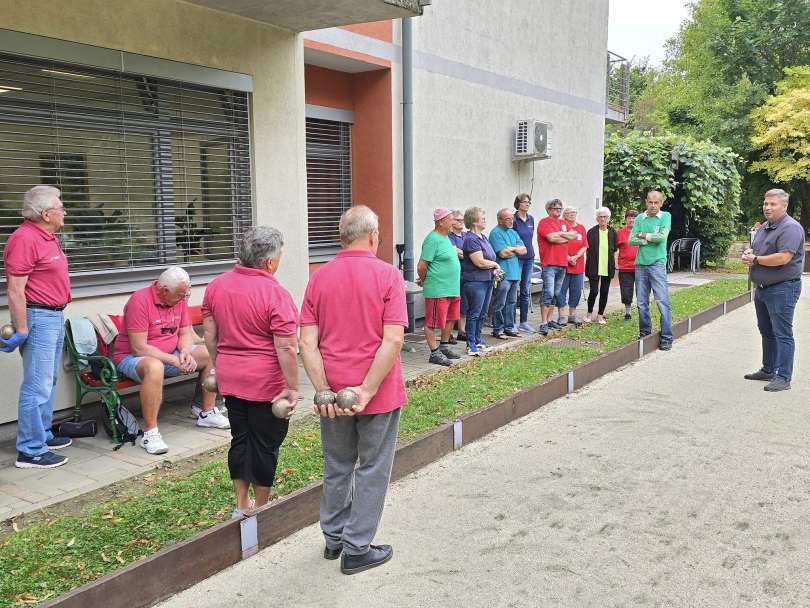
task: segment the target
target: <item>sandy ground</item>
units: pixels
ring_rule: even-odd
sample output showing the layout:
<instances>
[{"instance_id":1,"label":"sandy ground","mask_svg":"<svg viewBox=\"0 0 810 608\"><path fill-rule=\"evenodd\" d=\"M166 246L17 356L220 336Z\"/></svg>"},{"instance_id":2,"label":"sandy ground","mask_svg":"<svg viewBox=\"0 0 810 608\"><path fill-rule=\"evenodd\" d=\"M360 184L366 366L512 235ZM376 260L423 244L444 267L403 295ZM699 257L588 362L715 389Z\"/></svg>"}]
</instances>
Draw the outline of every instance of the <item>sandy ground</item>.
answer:
<instances>
[{"instance_id":1,"label":"sandy ground","mask_svg":"<svg viewBox=\"0 0 810 608\"><path fill-rule=\"evenodd\" d=\"M810 386L807 371L810 360L810 300L806 294L799 302L795 332L798 347L793 391L765 394L763 384L742 380L742 375L759 367L759 342L752 306L748 305L680 340L669 354L658 352L464 448L392 486L377 541L393 544L394 559L383 567L349 577L340 574L337 562L322 560L322 536L314 525L161 604L162 608L242 606L348 607L363 606L408 607L757 606L810 606L810 447Z\"/></svg>"}]
</instances>

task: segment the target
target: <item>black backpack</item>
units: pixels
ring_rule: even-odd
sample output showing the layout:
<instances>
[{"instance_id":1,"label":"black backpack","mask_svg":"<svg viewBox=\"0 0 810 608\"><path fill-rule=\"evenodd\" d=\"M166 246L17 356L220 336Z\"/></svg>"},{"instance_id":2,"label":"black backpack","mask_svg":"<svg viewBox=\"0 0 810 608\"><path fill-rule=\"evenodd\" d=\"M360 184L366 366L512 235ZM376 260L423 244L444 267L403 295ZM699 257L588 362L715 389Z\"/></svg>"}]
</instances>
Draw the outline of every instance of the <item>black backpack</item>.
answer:
<instances>
[{"instance_id":1,"label":"black backpack","mask_svg":"<svg viewBox=\"0 0 810 608\"><path fill-rule=\"evenodd\" d=\"M136 418L123 404L119 403L116 408L115 413L115 425L121 442L113 450L117 450L126 443L130 443L134 446L137 438L143 433ZM109 418L105 416L103 419L105 429L110 437L114 437Z\"/></svg>"}]
</instances>

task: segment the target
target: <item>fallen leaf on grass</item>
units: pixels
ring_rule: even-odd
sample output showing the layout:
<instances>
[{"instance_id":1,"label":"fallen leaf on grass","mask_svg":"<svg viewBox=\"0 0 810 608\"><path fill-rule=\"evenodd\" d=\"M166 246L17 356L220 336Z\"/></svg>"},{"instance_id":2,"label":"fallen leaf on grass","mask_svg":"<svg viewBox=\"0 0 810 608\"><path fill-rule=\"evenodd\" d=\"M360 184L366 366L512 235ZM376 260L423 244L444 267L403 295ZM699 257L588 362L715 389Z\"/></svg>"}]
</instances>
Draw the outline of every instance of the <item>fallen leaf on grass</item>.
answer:
<instances>
[{"instance_id":1,"label":"fallen leaf on grass","mask_svg":"<svg viewBox=\"0 0 810 608\"><path fill-rule=\"evenodd\" d=\"M122 556L122 551L118 551L118 552L116 555L116 561L121 564L125 564L126 562L124 558Z\"/></svg>"},{"instance_id":2,"label":"fallen leaf on grass","mask_svg":"<svg viewBox=\"0 0 810 608\"><path fill-rule=\"evenodd\" d=\"M114 513L111 509L111 511L102 515L102 519L108 520L114 518Z\"/></svg>"},{"instance_id":3,"label":"fallen leaf on grass","mask_svg":"<svg viewBox=\"0 0 810 608\"><path fill-rule=\"evenodd\" d=\"M26 592L27 593L21 593L14 595L15 599L18 603L27 604L35 604L39 602L37 597L30 593Z\"/></svg>"},{"instance_id":4,"label":"fallen leaf on grass","mask_svg":"<svg viewBox=\"0 0 810 608\"><path fill-rule=\"evenodd\" d=\"M13 521L12 523L12 527L15 532L19 532L20 530L20 529L16 521Z\"/></svg>"},{"instance_id":5,"label":"fallen leaf on grass","mask_svg":"<svg viewBox=\"0 0 810 608\"><path fill-rule=\"evenodd\" d=\"M74 537L70 539L66 545L67 548L71 547L75 544L76 538Z\"/></svg>"},{"instance_id":6,"label":"fallen leaf on grass","mask_svg":"<svg viewBox=\"0 0 810 608\"><path fill-rule=\"evenodd\" d=\"M103 561L105 562L109 562L111 560L104 554L106 553L101 552L100 555Z\"/></svg>"}]
</instances>

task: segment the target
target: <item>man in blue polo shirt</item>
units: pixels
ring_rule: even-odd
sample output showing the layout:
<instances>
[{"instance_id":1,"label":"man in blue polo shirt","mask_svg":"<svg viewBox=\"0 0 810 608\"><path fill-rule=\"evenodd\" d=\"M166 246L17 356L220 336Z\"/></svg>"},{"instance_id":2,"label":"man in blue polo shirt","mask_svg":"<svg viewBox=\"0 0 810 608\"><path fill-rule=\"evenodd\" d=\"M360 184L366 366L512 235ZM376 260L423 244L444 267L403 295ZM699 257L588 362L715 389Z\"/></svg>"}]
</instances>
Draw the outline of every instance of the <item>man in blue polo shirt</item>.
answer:
<instances>
[{"instance_id":1,"label":"man in blue polo shirt","mask_svg":"<svg viewBox=\"0 0 810 608\"><path fill-rule=\"evenodd\" d=\"M493 306L493 329L492 336L497 339L504 339L519 336L514 330L518 287L521 277L521 269L518 257L526 253L526 248L517 232L513 228L513 215L508 208L502 208L497 215L498 225L490 231L489 241L497 255L497 260L504 275L495 290Z\"/></svg>"},{"instance_id":2,"label":"man in blue polo shirt","mask_svg":"<svg viewBox=\"0 0 810 608\"><path fill-rule=\"evenodd\" d=\"M801 292L801 280L805 251L805 234L801 224L786 213L789 196L783 189L771 189L764 194L763 213L767 221L755 232L751 248L745 250L741 259L749 268L750 281L756 286L754 301L758 326L762 341L762 366L760 370L744 375L745 379L770 381L763 390L772 392L790 389L795 345L792 329L795 307Z\"/></svg>"}]
</instances>

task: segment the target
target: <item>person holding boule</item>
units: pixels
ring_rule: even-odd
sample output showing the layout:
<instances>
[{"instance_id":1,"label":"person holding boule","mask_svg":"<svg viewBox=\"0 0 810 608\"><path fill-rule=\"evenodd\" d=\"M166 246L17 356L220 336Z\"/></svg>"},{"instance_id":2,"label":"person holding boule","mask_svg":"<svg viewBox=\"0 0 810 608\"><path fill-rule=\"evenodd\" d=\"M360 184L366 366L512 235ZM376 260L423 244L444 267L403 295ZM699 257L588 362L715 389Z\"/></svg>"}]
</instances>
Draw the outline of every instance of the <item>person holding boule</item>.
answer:
<instances>
[{"instance_id":1,"label":"person holding boule","mask_svg":"<svg viewBox=\"0 0 810 608\"><path fill-rule=\"evenodd\" d=\"M231 444L228 454L228 466L236 497L234 516L241 516L267 503L275 475L280 447L288 431L288 423L299 397L299 375L297 361L297 310L290 294L275 277L282 258L283 235L273 227L259 226L250 229L243 235L239 248L239 260L232 270L219 276L207 286L202 305L204 338L213 363L218 391L224 396L231 425ZM290 404L282 419L273 414L272 405L284 399ZM252 487L255 501L250 501L249 492Z\"/></svg>"},{"instance_id":2,"label":"person holding boule","mask_svg":"<svg viewBox=\"0 0 810 608\"><path fill-rule=\"evenodd\" d=\"M393 462L401 408L407 401L400 357L408 317L401 275L397 269L376 257L379 241L379 221L376 214L366 206L356 205L342 215L339 226L342 249L334 259L313 273L305 292L300 319L301 356L307 373L316 391L336 391L338 400L343 391L355 393L356 403L324 403L314 406L320 417L324 465L320 523L325 542L323 557L328 560L341 559L341 572L350 575L382 565L392 558L392 546L372 544L381 518Z\"/></svg>"}]
</instances>

